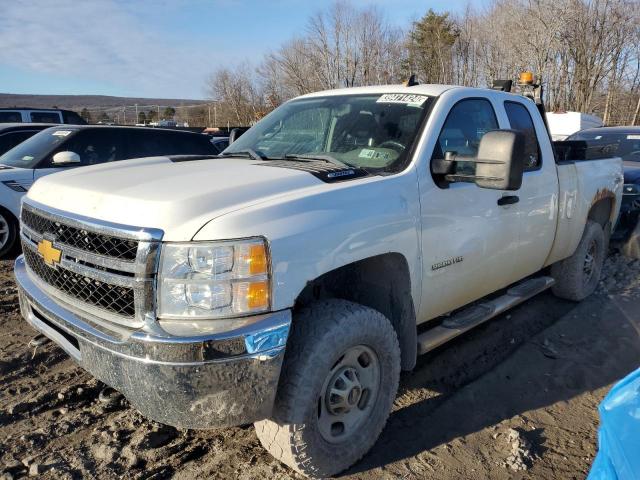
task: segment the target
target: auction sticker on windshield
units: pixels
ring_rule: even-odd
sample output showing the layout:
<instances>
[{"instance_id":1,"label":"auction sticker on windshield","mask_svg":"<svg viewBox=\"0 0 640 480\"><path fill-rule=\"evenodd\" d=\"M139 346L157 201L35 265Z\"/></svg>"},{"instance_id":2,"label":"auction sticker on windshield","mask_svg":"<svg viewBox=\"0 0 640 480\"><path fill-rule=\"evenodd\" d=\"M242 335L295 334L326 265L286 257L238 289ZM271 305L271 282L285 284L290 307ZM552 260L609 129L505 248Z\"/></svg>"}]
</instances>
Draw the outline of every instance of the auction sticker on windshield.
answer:
<instances>
[{"instance_id":1,"label":"auction sticker on windshield","mask_svg":"<svg viewBox=\"0 0 640 480\"><path fill-rule=\"evenodd\" d=\"M60 130L52 132L52 135L57 136L64 137L68 136L71 132L72 131L66 130Z\"/></svg>"},{"instance_id":2,"label":"auction sticker on windshield","mask_svg":"<svg viewBox=\"0 0 640 480\"><path fill-rule=\"evenodd\" d=\"M404 104L408 106L420 106L428 99L428 95L408 94L393 93L391 94L384 94L379 98L377 99L376 103L395 103Z\"/></svg>"}]
</instances>

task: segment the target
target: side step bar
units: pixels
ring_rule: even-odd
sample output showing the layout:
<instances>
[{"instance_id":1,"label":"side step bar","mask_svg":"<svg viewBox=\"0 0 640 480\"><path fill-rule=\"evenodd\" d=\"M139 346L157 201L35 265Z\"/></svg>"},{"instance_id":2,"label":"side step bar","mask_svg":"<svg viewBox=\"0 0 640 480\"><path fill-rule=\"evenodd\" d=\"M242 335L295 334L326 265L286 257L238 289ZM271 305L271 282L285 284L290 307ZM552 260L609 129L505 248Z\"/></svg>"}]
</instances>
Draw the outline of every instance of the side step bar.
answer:
<instances>
[{"instance_id":1,"label":"side step bar","mask_svg":"<svg viewBox=\"0 0 640 480\"><path fill-rule=\"evenodd\" d=\"M505 294L495 299L472 306L446 319L440 325L426 331L418 336L418 354L423 354L432 350L463 333L510 309L549 288L556 282L553 278L545 276L527 280L508 289Z\"/></svg>"}]
</instances>

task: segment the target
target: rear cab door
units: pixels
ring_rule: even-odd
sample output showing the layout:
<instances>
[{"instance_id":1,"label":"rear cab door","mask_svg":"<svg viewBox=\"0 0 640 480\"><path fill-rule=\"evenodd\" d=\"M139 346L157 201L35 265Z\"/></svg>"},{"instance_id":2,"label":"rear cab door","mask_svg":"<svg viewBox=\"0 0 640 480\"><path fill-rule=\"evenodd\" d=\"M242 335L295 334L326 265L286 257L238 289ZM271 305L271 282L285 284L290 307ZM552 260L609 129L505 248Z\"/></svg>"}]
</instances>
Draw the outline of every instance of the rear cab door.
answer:
<instances>
[{"instance_id":1,"label":"rear cab door","mask_svg":"<svg viewBox=\"0 0 640 480\"><path fill-rule=\"evenodd\" d=\"M520 198L517 204L518 220L517 260L514 265L514 276L517 281L542 269L552 247L556 233L558 208L558 177L553 150L546 127L534 103L529 99L515 95L504 95L501 101L501 109L506 118L508 128L519 131L524 135L525 143L524 173L521 188L515 194Z\"/></svg>"}]
</instances>

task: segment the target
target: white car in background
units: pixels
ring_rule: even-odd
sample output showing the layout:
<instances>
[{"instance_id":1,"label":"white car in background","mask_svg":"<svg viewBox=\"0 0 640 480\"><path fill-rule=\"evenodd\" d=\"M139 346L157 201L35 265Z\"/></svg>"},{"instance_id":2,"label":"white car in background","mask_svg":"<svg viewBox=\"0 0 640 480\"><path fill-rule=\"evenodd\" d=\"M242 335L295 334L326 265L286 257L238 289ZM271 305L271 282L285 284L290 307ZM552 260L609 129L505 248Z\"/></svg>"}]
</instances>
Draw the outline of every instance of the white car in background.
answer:
<instances>
[{"instance_id":1,"label":"white car in background","mask_svg":"<svg viewBox=\"0 0 640 480\"><path fill-rule=\"evenodd\" d=\"M0 156L0 257L4 256L12 250L18 237L18 220L20 213L20 203L22 198L36 180L66 168L99 164L133 158L163 155L182 155L215 156L220 152L204 135L185 131L136 127L83 125L62 125L43 130Z\"/></svg>"},{"instance_id":2,"label":"white car in background","mask_svg":"<svg viewBox=\"0 0 640 480\"><path fill-rule=\"evenodd\" d=\"M39 123L83 125L87 123L82 117L72 110L59 109L19 108L0 108L0 122L7 123Z\"/></svg>"}]
</instances>

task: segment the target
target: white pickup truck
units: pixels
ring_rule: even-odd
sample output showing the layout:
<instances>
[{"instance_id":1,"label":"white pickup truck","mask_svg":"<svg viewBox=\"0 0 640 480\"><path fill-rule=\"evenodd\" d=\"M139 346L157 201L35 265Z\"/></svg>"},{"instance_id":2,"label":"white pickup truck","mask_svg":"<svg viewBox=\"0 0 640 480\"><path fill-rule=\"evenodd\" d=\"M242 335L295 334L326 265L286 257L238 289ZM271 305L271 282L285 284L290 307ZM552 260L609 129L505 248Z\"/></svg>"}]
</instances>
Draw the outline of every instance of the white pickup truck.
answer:
<instances>
[{"instance_id":1,"label":"white pickup truck","mask_svg":"<svg viewBox=\"0 0 640 480\"><path fill-rule=\"evenodd\" d=\"M254 422L259 438L269 452L299 472L316 477L338 473L359 460L377 440L392 407L401 370L412 370L418 356L549 287L559 296L578 301L595 291L611 229L618 215L623 179L620 159L559 162L536 103L529 98L499 91L438 85L394 85L319 92L286 102L239 138L215 161L195 156L156 157L71 170L37 180L23 201L20 224L23 253L15 265L23 316L97 378L121 391L140 412L156 421L184 428L213 428Z\"/></svg>"}]
</instances>

